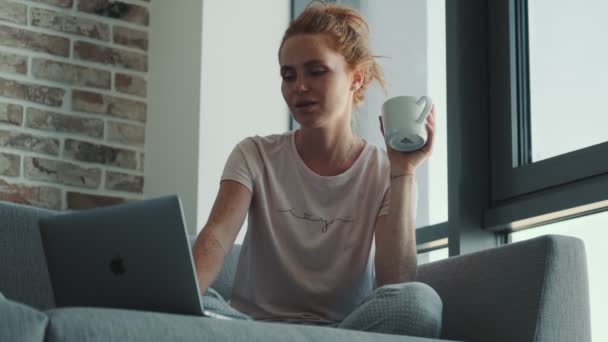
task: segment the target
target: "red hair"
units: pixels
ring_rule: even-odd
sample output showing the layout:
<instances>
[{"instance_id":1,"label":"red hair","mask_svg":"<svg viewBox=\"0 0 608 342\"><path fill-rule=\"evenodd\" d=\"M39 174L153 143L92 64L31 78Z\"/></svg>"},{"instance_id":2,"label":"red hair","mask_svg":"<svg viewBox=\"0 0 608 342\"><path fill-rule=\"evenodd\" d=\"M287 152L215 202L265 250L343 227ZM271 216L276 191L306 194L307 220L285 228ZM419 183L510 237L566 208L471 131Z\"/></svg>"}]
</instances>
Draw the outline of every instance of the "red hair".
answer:
<instances>
[{"instance_id":1,"label":"red hair","mask_svg":"<svg viewBox=\"0 0 608 342\"><path fill-rule=\"evenodd\" d=\"M296 19L291 22L284 35L280 45L279 52L287 39L297 34L322 34L327 37L331 48L342 55L351 69L361 68L364 76L361 85L354 94L354 104L358 105L363 102L365 89L375 80L385 90L385 82L381 70L369 48L369 26L359 12L347 6L330 4L320 1L312 1ZM321 6L310 6L315 2L319 2Z\"/></svg>"}]
</instances>

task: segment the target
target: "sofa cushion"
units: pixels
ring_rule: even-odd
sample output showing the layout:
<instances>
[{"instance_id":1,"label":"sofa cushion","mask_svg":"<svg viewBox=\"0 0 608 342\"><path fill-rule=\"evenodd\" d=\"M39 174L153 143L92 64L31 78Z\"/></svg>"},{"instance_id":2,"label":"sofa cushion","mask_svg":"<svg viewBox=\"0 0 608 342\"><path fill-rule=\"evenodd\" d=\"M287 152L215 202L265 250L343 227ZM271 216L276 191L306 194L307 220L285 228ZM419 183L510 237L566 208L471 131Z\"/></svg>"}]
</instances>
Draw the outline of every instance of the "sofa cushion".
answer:
<instances>
[{"instance_id":1,"label":"sofa cushion","mask_svg":"<svg viewBox=\"0 0 608 342\"><path fill-rule=\"evenodd\" d=\"M437 340L400 336L366 333L335 328L236 320L229 321L210 318L129 310L98 308L58 308L47 311L50 321L47 334L47 342L71 342L144 341L149 342L160 341L247 341L304 341L373 341L378 342L387 341L418 342L441 341Z\"/></svg>"},{"instance_id":2,"label":"sofa cushion","mask_svg":"<svg viewBox=\"0 0 608 342\"><path fill-rule=\"evenodd\" d=\"M212 288L220 294L224 300L229 301L231 296L231 293L241 248L241 244L234 244L230 252L224 259L224 261L219 273L210 287ZM188 241L191 249L195 248L194 247L197 235L188 234Z\"/></svg>"},{"instance_id":3,"label":"sofa cushion","mask_svg":"<svg viewBox=\"0 0 608 342\"><path fill-rule=\"evenodd\" d=\"M31 342L29 341L43 342L48 319L46 315L30 307L10 300L3 297L0 292L0 341L10 341Z\"/></svg>"},{"instance_id":4,"label":"sofa cushion","mask_svg":"<svg viewBox=\"0 0 608 342\"><path fill-rule=\"evenodd\" d=\"M240 255L241 245L235 244L225 258L221 269L218 275L212 284L211 287L219 293L225 300L229 301L231 297L232 288Z\"/></svg>"},{"instance_id":5,"label":"sofa cushion","mask_svg":"<svg viewBox=\"0 0 608 342\"><path fill-rule=\"evenodd\" d=\"M5 202L0 202L0 290L6 298L20 302L41 310L54 307L54 300L38 226L38 218L56 214L58 212Z\"/></svg>"}]
</instances>

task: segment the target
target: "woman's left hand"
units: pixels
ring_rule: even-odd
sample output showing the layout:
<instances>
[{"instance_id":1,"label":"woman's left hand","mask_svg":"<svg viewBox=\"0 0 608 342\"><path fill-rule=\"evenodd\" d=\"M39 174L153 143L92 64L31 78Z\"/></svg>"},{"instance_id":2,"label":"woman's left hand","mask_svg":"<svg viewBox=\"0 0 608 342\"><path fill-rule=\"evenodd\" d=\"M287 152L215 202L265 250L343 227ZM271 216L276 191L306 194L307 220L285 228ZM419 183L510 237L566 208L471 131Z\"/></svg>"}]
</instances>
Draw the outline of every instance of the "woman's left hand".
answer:
<instances>
[{"instance_id":1,"label":"woman's left hand","mask_svg":"<svg viewBox=\"0 0 608 342\"><path fill-rule=\"evenodd\" d=\"M386 143L386 147L390 163L391 171L391 175L414 174L417 167L423 163L430 156L432 152L434 142L435 122L435 106L433 105L431 112L427 117L425 126L427 130L427 142L421 149L410 152L402 152L395 150ZM384 129L381 115L379 118L382 135L384 138Z\"/></svg>"}]
</instances>

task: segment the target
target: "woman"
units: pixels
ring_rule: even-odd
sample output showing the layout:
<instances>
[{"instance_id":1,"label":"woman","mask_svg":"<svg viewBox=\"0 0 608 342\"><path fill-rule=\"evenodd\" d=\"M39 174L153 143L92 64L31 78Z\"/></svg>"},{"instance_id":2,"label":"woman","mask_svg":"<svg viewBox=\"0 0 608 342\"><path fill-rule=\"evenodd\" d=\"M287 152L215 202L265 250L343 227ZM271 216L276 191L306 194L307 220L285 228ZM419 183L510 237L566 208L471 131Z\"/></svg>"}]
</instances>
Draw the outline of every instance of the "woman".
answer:
<instances>
[{"instance_id":1,"label":"woman","mask_svg":"<svg viewBox=\"0 0 608 342\"><path fill-rule=\"evenodd\" d=\"M427 119L428 142L423 149L408 153L379 149L354 134L350 126L352 109L362 103L365 90L374 80L385 86L380 71L369 49L367 24L357 12L348 7L323 4L309 7L287 28L279 50L279 59L283 96L294 118L302 126L299 130L278 135L247 138L239 143L228 158L221 180L219 192L207 223L197 238L193 251L200 288L205 292L206 307L237 318L328 325L344 328L432 337L439 337L442 303L437 294L427 285L414 282L417 268L414 223L417 196L414 170L431 154L434 137L434 109ZM209 287L220 270L224 256L229 252L248 212L249 228L244 241L236 273L230 305Z\"/></svg>"}]
</instances>

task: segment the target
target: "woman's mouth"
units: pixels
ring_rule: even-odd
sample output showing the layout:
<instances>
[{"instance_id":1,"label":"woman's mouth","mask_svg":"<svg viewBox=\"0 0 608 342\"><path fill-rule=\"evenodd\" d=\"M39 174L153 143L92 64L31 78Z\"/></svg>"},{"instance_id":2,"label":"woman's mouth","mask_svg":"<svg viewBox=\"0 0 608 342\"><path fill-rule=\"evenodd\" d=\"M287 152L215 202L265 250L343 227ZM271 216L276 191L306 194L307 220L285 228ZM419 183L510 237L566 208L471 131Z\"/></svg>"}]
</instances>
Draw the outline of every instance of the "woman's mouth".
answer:
<instances>
[{"instance_id":1,"label":"woman's mouth","mask_svg":"<svg viewBox=\"0 0 608 342\"><path fill-rule=\"evenodd\" d=\"M309 108L317 104L317 102L315 101L301 101L295 103L295 108L300 109Z\"/></svg>"}]
</instances>

